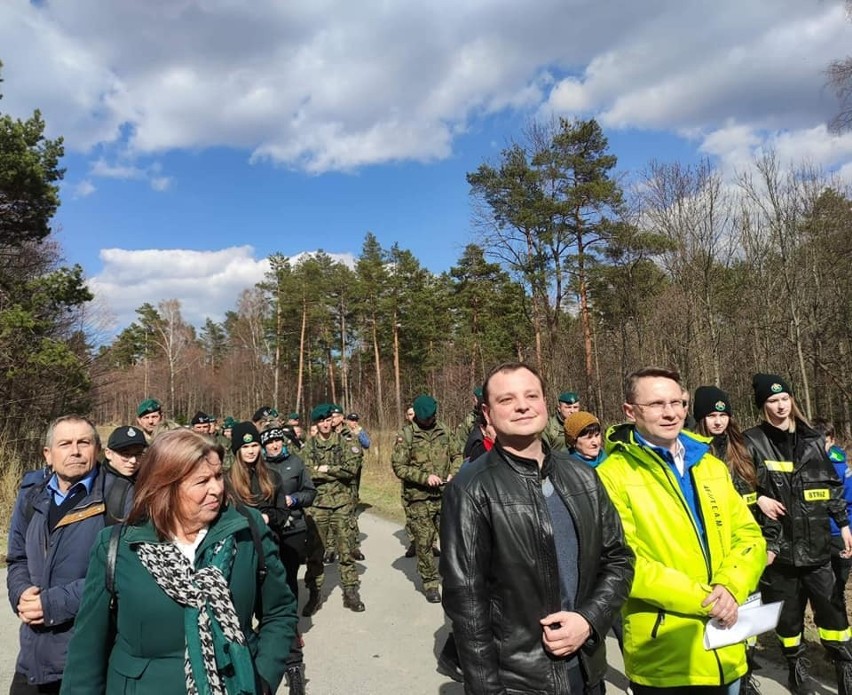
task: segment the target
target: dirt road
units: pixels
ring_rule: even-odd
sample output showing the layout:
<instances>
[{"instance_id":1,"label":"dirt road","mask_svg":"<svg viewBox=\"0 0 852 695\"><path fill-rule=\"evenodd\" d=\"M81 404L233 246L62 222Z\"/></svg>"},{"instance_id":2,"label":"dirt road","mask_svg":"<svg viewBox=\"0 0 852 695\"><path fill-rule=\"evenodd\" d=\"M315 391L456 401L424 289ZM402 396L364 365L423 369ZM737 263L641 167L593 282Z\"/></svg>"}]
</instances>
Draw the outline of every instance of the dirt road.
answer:
<instances>
[{"instance_id":1,"label":"dirt road","mask_svg":"<svg viewBox=\"0 0 852 695\"><path fill-rule=\"evenodd\" d=\"M343 609L335 564L328 566L325 604L313 618L301 620L305 643L307 693L313 695L463 695L464 687L435 672L435 655L443 643L447 630L441 605L428 604L419 590L414 559L404 559L403 530L396 524L366 513L361 516L362 548L367 560L359 565L366 612L359 614ZM0 690L5 690L12 677L17 649L17 621L8 607L0 613ZM607 682L607 693L623 693L627 685L617 644L610 636L607 647L611 667ZM786 693L786 673L767 665L760 673L762 695ZM287 695L287 688L282 685L279 695ZM837 692L833 685L823 692Z\"/></svg>"}]
</instances>

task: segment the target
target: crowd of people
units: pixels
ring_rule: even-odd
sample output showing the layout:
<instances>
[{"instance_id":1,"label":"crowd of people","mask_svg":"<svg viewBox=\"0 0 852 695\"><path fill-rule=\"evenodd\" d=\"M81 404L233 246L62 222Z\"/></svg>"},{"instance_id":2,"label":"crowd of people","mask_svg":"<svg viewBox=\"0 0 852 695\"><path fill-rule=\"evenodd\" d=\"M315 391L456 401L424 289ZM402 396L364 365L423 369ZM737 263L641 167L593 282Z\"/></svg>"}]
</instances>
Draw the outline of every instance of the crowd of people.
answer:
<instances>
[{"instance_id":1,"label":"crowd of people","mask_svg":"<svg viewBox=\"0 0 852 695\"><path fill-rule=\"evenodd\" d=\"M634 695L690 692L731 695L755 692L755 638L705 649L705 626L731 627L745 601L757 592L764 602L784 601L776 629L793 693L817 693L803 643L805 606L810 603L821 642L836 669L839 694L852 695L852 644L843 594L852 562L852 481L831 423L802 416L788 381L773 373L753 376L754 399L763 419L751 429L740 429L729 396L717 386L700 386L690 395L674 371L649 367L632 373L625 384L623 421L606 428L573 391L561 392L551 415L539 372L524 363L498 365L474 392L471 412L455 430L440 419L437 399L426 393L414 398L394 442L390 464L399 481L409 543L426 601L442 604L453 630L440 652L437 670L463 683L466 693L603 693L607 665L604 637L613 629ZM328 402L310 410L310 428L303 431L300 415L262 406L245 422L196 412L187 429L166 418L161 403L149 397L138 404L136 422L113 429L102 452L96 426L80 415L61 416L48 427L44 448L45 468L24 476L10 524L7 579L10 602L20 621L20 649L10 693L274 693L285 679L291 695L305 694L305 669L297 615L299 567L305 564L303 617L313 616L326 601L325 566L337 562L344 607L358 614L367 609L360 595L358 505L364 453L372 443L358 416Z\"/></svg>"}]
</instances>

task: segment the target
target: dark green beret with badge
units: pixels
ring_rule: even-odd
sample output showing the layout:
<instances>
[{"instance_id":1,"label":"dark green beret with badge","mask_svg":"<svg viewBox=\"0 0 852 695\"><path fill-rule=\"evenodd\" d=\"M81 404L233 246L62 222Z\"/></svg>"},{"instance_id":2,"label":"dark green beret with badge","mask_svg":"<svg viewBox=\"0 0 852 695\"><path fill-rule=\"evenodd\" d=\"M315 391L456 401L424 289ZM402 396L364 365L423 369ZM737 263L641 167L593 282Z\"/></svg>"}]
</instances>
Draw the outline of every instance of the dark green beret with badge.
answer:
<instances>
[{"instance_id":1,"label":"dark green beret with badge","mask_svg":"<svg viewBox=\"0 0 852 695\"><path fill-rule=\"evenodd\" d=\"M330 417L331 413L331 409L330 404L324 403L316 406L311 410L310 418L313 423L315 423Z\"/></svg>"},{"instance_id":2,"label":"dark green beret with badge","mask_svg":"<svg viewBox=\"0 0 852 695\"><path fill-rule=\"evenodd\" d=\"M415 418L419 421L425 421L435 416L437 409L437 401L431 396L426 394L422 394L416 397L412 405L415 413Z\"/></svg>"},{"instance_id":3,"label":"dark green beret with badge","mask_svg":"<svg viewBox=\"0 0 852 695\"><path fill-rule=\"evenodd\" d=\"M141 401L137 408L137 416L141 417L148 414L161 411L162 409L161 405L156 399L148 399Z\"/></svg>"},{"instance_id":4,"label":"dark green beret with badge","mask_svg":"<svg viewBox=\"0 0 852 695\"><path fill-rule=\"evenodd\" d=\"M579 395L575 392L568 391L561 393L558 397L559 402L571 405L579 402Z\"/></svg>"}]
</instances>

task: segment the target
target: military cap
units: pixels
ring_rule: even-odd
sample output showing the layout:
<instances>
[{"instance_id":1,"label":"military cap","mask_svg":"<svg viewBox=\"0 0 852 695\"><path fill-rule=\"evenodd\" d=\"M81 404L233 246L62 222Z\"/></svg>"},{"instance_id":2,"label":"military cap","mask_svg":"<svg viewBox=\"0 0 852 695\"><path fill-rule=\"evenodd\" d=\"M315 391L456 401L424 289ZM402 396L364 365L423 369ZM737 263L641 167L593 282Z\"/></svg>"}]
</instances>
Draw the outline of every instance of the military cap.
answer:
<instances>
[{"instance_id":1,"label":"military cap","mask_svg":"<svg viewBox=\"0 0 852 695\"><path fill-rule=\"evenodd\" d=\"M211 421L208 415L202 411L197 411L195 415L191 418L191 425L201 424L205 424Z\"/></svg>"},{"instance_id":2,"label":"military cap","mask_svg":"<svg viewBox=\"0 0 852 695\"><path fill-rule=\"evenodd\" d=\"M579 395L575 392L568 391L560 394L557 401L571 405L569 404L579 403Z\"/></svg>"},{"instance_id":3,"label":"military cap","mask_svg":"<svg viewBox=\"0 0 852 695\"><path fill-rule=\"evenodd\" d=\"M311 422L318 422L327 418L331 416L331 409L329 404L324 403L316 406L311 410Z\"/></svg>"},{"instance_id":4,"label":"military cap","mask_svg":"<svg viewBox=\"0 0 852 695\"><path fill-rule=\"evenodd\" d=\"M277 412L274 411L274 409L268 406L262 406L256 410L251 420L256 422L268 418L277 416Z\"/></svg>"},{"instance_id":5,"label":"military cap","mask_svg":"<svg viewBox=\"0 0 852 695\"><path fill-rule=\"evenodd\" d=\"M329 412L333 414L337 414L337 413L341 414L343 413L343 409L338 404L332 403L333 404L329 404Z\"/></svg>"},{"instance_id":6,"label":"military cap","mask_svg":"<svg viewBox=\"0 0 852 695\"><path fill-rule=\"evenodd\" d=\"M130 426L122 426L117 428L110 434L107 445L108 448L114 451L121 451L136 446L147 447L147 442L141 429Z\"/></svg>"},{"instance_id":7,"label":"military cap","mask_svg":"<svg viewBox=\"0 0 852 695\"><path fill-rule=\"evenodd\" d=\"M414 410L416 419L420 421L424 421L427 420L435 415L437 411L437 402L432 396L425 394L421 394L415 398L412 406Z\"/></svg>"},{"instance_id":8,"label":"military cap","mask_svg":"<svg viewBox=\"0 0 852 695\"><path fill-rule=\"evenodd\" d=\"M146 399L139 403L137 410L137 416L141 417L148 414L161 411L162 409L160 402L154 399Z\"/></svg>"},{"instance_id":9,"label":"military cap","mask_svg":"<svg viewBox=\"0 0 852 695\"><path fill-rule=\"evenodd\" d=\"M301 420L300 415L299 413L294 411L288 414L287 419L292 420Z\"/></svg>"},{"instance_id":10,"label":"military cap","mask_svg":"<svg viewBox=\"0 0 852 695\"><path fill-rule=\"evenodd\" d=\"M231 429L235 425L237 421L231 416L227 416L223 422L223 429Z\"/></svg>"},{"instance_id":11,"label":"military cap","mask_svg":"<svg viewBox=\"0 0 852 695\"><path fill-rule=\"evenodd\" d=\"M360 420L360 417L358 413L352 412L348 414L347 414L345 418L346 420L350 421L354 421L356 422Z\"/></svg>"}]
</instances>

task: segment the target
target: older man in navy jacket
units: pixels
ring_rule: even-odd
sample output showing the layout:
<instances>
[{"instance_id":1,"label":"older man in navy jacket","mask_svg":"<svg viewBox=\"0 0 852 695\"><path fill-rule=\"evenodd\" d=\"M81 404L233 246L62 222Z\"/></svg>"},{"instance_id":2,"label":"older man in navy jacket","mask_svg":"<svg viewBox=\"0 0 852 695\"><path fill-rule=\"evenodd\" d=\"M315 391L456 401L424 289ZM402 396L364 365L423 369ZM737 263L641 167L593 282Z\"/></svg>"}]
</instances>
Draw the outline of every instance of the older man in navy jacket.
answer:
<instances>
[{"instance_id":1,"label":"older man in navy jacket","mask_svg":"<svg viewBox=\"0 0 852 695\"><path fill-rule=\"evenodd\" d=\"M107 499L115 477L97 466L100 443L96 429L89 420L75 415L59 417L49 427L45 441L44 454L50 472L43 476L26 476L16 501L9 532L7 586L11 606L20 620L20 650L9 695L23 695L59 692L74 621L79 608L90 551L97 535L108 522Z\"/></svg>"}]
</instances>

